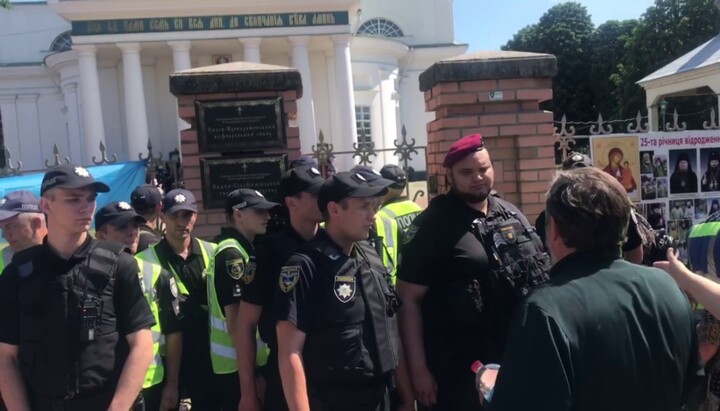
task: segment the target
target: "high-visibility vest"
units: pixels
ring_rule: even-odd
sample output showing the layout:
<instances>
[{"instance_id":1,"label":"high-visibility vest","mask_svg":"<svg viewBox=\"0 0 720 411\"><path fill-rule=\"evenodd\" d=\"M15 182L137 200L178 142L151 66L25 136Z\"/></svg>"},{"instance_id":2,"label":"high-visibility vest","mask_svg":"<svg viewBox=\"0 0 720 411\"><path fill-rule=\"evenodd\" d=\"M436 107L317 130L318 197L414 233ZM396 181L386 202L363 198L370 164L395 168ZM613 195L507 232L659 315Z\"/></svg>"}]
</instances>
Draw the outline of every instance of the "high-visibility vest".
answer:
<instances>
[{"instance_id":1,"label":"high-visibility vest","mask_svg":"<svg viewBox=\"0 0 720 411\"><path fill-rule=\"evenodd\" d=\"M207 273L207 294L209 313L209 330L211 363L215 374L229 374L237 371L237 357L233 342L228 330L226 318L219 303L215 286L215 262L219 253L230 248L236 248L242 256L245 268L248 265L250 258L248 253L237 240L230 238L220 242L214 252ZM256 331L256 365L261 366L267 363L268 347L259 337Z\"/></svg>"},{"instance_id":2,"label":"high-visibility vest","mask_svg":"<svg viewBox=\"0 0 720 411\"><path fill-rule=\"evenodd\" d=\"M377 214L375 221L376 231L378 236L382 236L383 242L383 252L380 256L391 278L394 285L395 279L397 268L398 254L399 250L398 237L399 226L396 220Z\"/></svg>"},{"instance_id":3,"label":"high-visibility vest","mask_svg":"<svg viewBox=\"0 0 720 411\"><path fill-rule=\"evenodd\" d=\"M187 296L189 293L182 279L170 264L163 264L158 255L156 250L157 244L154 244L142 252L135 255L139 258L161 266L171 272L175 279L180 293ZM197 241L200 246L205 268L202 274L203 279L205 279L208 268L210 264L210 259L217 245L217 244L198 239L196 237L195 241Z\"/></svg>"},{"instance_id":4,"label":"high-visibility vest","mask_svg":"<svg viewBox=\"0 0 720 411\"><path fill-rule=\"evenodd\" d=\"M142 259L136 256L135 258L138 264L139 268L140 283L149 305L155 320L155 325L151 327L153 343L153 358L146 374L145 380L143 384L143 389L149 388L162 382L164 378L164 368L161 356L165 354L165 338L161 329L157 296L153 291L162 271L161 266Z\"/></svg>"},{"instance_id":5,"label":"high-visibility vest","mask_svg":"<svg viewBox=\"0 0 720 411\"><path fill-rule=\"evenodd\" d=\"M422 212L422 208L414 202L410 200L394 202L385 205L379 210L378 214L393 219L397 222L399 227L403 232L407 232L408 229L415 217Z\"/></svg>"},{"instance_id":6,"label":"high-visibility vest","mask_svg":"<svg viewBox=\"0 0 720 411\"><path fill-rule=\"evenodd\" d=\"M709 278L717 281L720 276L718 272L717 265L720 261L716 261L716 255L720 255L720 243L717 238L720 237L720 213L714 213L704 222L693 226L687 238L687 246L689 265L693 271L699 271L703 273ZM696 309L701 309L703 308L699 303Z\"/></svg>"},{"instance_id":7,"label":"high-visibility vest","mask_svg":"<svg viewBox=\"0 0 720 411\"><path fill-rule=\"evenodd\" d=\"M4 268L11 262L13 254L15 253L13 251L8 244L0 251L0 273L1 275L4 270Z\"/></svg>"}]
</instances>

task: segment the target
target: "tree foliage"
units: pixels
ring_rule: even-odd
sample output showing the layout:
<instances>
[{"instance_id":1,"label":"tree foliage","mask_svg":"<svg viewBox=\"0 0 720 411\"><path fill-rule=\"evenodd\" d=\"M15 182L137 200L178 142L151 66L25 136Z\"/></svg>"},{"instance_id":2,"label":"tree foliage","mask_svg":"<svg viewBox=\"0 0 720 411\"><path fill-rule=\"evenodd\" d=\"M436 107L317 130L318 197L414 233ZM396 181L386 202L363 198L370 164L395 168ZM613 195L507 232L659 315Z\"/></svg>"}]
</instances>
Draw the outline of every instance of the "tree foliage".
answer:
<instances>
[{"instance_id":1,"label":"tree foliage","mask_svg":"<svg viewBox=\"0 0 720 411\"><path fill-rule=\"evenodd\" d=\"M554 81L554 109L556 117L566 113L573 121L595 121L599 112L607 119L633 118L638 111L645 111L645 92L636 82L720 33L720 13L711 0L657 0L638 20L610 21L594 28L585 8L576 2L571 2L555 5L543 15L538 23L521 29L502 49L507 50L530 51L556 54L559 72ZM707 98L677 98L671 100L670 110L678 106L678 112L689 112L708 105Z\"/></svg>"}]
</instances>

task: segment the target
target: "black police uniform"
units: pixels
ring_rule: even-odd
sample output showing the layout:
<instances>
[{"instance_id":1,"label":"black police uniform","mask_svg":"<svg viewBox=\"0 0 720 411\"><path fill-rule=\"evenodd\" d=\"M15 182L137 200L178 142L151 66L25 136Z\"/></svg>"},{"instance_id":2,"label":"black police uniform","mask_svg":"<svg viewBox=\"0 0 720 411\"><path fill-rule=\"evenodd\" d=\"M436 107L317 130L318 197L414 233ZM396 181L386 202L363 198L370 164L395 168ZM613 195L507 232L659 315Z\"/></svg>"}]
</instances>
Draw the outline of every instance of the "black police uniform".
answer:
<instances>
[{"instance_id":1,"label":"black police uniform","mask_svg":"<svg viewBox=\"0 0 720 411\"><path fill-rule=\"evenodd\" d=\"M89 237L67 261L56 254L46 242L17 254L0 279L0 342L19 346L19 364L33 410L105 410L111 402L125 362L129 354L129 347L125 336L153 326L154 319L138 280L138 265L132 257L122 252L120 246L112 243L99 242Z\"/></svg>"},{"instance_id":2,"label":"black police uniform","mask_svg":"<svg viewBox=\"0 0 720 411\"><path fill-rule=\"evenodd\" d=\"M180 382L181 387L186 390L193 402L193 407L200 409L214 409L208 405L215 401L211 398L211 393L214 388L213 383L209 377L213 374L210 357L210 347L208 327L207 294L206 285L203 273L206 268L201 247L196 238L191 238L190 247L186 260L175 252L165 238L153 247L162 267L178 276L188 291L189 295L180 297L180 310L183 316L181 324L183 335L183 349L181 365Z\"/></svg>"},{"instance_id":3,"label":"black police uniform","mask_svg":"<svg viewBox=\"0 0 720 411\"><path fill-rule=\"evenodd\" d=\"M138 252L142 252L151 246L161 241L163 237L162 233L147 224L142 224L140 227L140 233L138 247Z\"/></svg>"},{"instance_id":4,"label":"black police uniform","mask_svg":"<svg viewBox=\"0 0 720 411\"><path fill-rule=\"evenodd\" d=\"M263 308L258 325L258 329L261 338L268 346L270 350L267 364L262 371L267 383L265 398L263 409L270 411L278 411L287 410L287 405L284 395L278 367L276 324L273 305L280 271L297 247L306 242L291 226L287 225L282 231L269 235L258 241L256 248L257 267L254 280L247 282L243 287L241 299L246 302Z\"/></svg>"},{"instance_id":5,"label":"black police uniform","mask_svg":"<svg viewBox=\"0 0 720 411\"><path fill-rule=\"evenodd\" d=\"M427 363L438 384L437 403L433 410L477 410L479 406L470 364L479 359L484 363L501 362L512 312L520 301L508 299L500 300L499 283L492 271L493 267L483 244L474 232L474 221L487 222L489 217L503 216L504 211L511 211L525 227L531 227L527 220L515 206L495 196L488 196L488 216L466 205L461 198L452 192L434 198L427 209L416 218L407 233L401 251L400 265L397 274L398 280L428 287L422 306L423 336ZM542 251L540 240L535 234L533 241Z\"/></svg>"},{"instance_id":6,"label":"black police uniform","mask_svg":"<svg viewBox=\"0 0 720 411\"><path fill-rule=\"evenodd\" d=\"M398 363L397 328L393 320L397 306L397 300L387 281L387 274L382 262L368 242L356 242L350 257L344 254L341 248L322 230L313 240L300 246L281 269L276 297L277 320L290 322L306 335L303 351L303 359L311 410L389 410L388 388L391 374Z\"/></svg>"}]
</instances>

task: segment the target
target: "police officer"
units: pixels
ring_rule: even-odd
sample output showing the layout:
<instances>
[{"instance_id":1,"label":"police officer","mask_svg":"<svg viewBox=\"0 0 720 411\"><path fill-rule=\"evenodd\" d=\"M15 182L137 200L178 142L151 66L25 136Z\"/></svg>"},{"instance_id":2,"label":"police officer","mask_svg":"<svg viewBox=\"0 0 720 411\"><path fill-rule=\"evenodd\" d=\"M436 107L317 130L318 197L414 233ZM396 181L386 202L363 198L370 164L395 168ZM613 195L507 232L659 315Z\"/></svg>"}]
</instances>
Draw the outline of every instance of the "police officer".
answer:
<instances>
[{"instance_id":1,"label":"police officer","mask_svg":"<svg viewBox=\"0 0 720 411\"><path fill-rule=\"evenodd\" d=\"M628 224L627 237L622 247L624 258L628 261L633 263L640 264L644 260L643 249L643 241L638 228L638 217L633 209L631 212L631 217ZM562 169L567 170L590 167L593 167L593 162L587 155L575 152L570 152L562 164ZM543 243L545 242L545 211L543 210L538 216L535 223L536 230ZM654 241L654 238L647 240Z\"/></svg>"},{"instance_id":2,"label":"police officer","mask_svg":"<svg viewBox=\"0 0 720 411\"><path fill-rule=\"evenodd\" d=\"M323 220L317 204L317 194L324 181L317 169L311 165L299 165L285 172L280 179L279 188L279 198L283 201L290 223L281 231L268 235L257 242L256 247L257 268L253 280L243 285L239 318L240 331L243 335L239 349L243 357L249 360L254 358L255 348L252 344L257 329L262 340L266 342L270 350L266 367L263 367L262 374L266 382L266 387L262 409L270 411L280 411L287 410L278 368L277 343L273 305L280 269L298 246L312 239L317 232L319 223ZM255 392L255 382L252 374L255 364L246 367L240 366L242 393ZM257 399L249 395L243 395L242 402L249 403ZM259 399L253 406L258 407ZM253 409L249 406L241 409Z\"/></svg>"},{"instance_id":3,"label":"police officer","mask_svg":"<svg viewBox=\"0 0 720 411\"><path fill-rule=\"evenodd\" d=\"M143 386L142 395L146 411L175 409L178 403L178 385L182 337L180 325L178 291L175 280L169 272L158 265L135 257L140 271L141 285L152 311L156 324L151 328L153 339L153 360L147 372ZM133 255L137 252L140 234L140 226L146 223L145 219L134 211L128 202L112 202L99 209L95 216L96 237L101 240L110 241L124 244L128 253Z\"/></svg>"},{"instance_id":4,"label":"police officer","mask_svg":"<svg viewBox=\"0 0 720 411\"><path fill-rule=\"evenodd\" d=\"M319 192L318 205L325 218L325 229L309 242L300 246L280 271L276 300L279 361L284 392L290 409L347 410L389 410L388 388L391 375L397 364L398 350L393 319L398 301L387 280L387 274L380 258L366 240L373 224L380 197L386 192L386 188L369 185L359 173L341 172L328 179Z\"/></svg>"},{"instance_id":5,"label":"police officer","mask_svg":"<svg viewBox=\"0 0 720 411\"><path fill-rule=\"evenodd\" d=\"M395 219L403 233L407 231L415 217L422 212L422 208L417 204L404 195L408 183L407 174L401 167L393 164L387 164L381 168L380 173L382 177L393 182L388 188L388 192L383 198L384 202L378 214L384 216Z\"/></svg>"},{"instance_id":6,"label":"police officer","mask_svg":"<svg viewBox=\"0 0 720 411\"><path fill-rule=\"evenodd\" d=\"M497 362L501 360L512 312L530 287L547 279L547 262L541 241L523 215L514 205L491 195L494 174L490 157L479 134L463 137L452 145L443 162L450 185L449 193L434 198L427 209L414 220L405 238L398 275L397 289L403 304L400 311L399 324L411 377L418 402L425 406L440 410L477 410L479 405L469 364L478 359L485 363Z\"/></svg>"},{"instance_id":7,"label":"police officer","mask_svg":"<svg viewBox=\"0 0 720 411\"><path fill-rule=\"evenodd\" d=\"M163 238L163 233L160 228L162 225L160 217L162 209L162 195L159 188L152 185L147 184L136 187L131 194L131 205L134 210L146 220L140 227L140 236L138 252L146 250L150 245L158 243Z\"/></svg>"},{"instance_id":8,"label":"police officer","mask_svg":"<svg viewBox=\"0 0 720 411\"><path fill-rule=\"evenodd\" d=\"M238 316L245 309L240 301L243 286L254 282L256 266L253 243L256 236L265 234L270 217L269 211L280 204L267 201L260 192L250 189L238 189L231 192L226 199L226 214L229 227L223 227L222 240L218 242L207 277L210 318L209 324L211 348L210 353L216 384L223 386L224 395L220 401L223 410L238 410L240 400L241 408L246 409L244 402L258 399L254 382L257 350L246 349L250 346L256 348L255 333L244 335ZM238 369L243 383L241 401L241 389L238 378ZM248 385L246 378L254 380ZM245 341L245 337L251 338L249 342Z\"/></svg>"},{"instance_id":9,"label":"police officer","mask_svg":"<svg viewBox=\"0 0 720 411\"><path fill-rule=\"evenodd\" d=\"M45 218L40 209L40 201L33 193L23 190L19 190L7 194L0 202L0 227L3 237L8 243L0 252L0 270L7 266L11 261L13 255L32 246L41 244L47 232Z\"/></svg>"},{"instance_id":10,"label":"police officer","mask_svg":"<svg viewBox=\"0 0 720 411\"><path fill-rule=\"evenodd\" d=\"M180 295L180 312L182 316L182 348L180 379L181 399L186 390L195 409L206 410L218 409L217 400L221 394L217 390L221 388L213 385L208 326L208 306L205 273L216 245L193 237L192 233L197 217L197 203L191 191L175 188L164 195L162 203L163 207L162 219L166 227L164 239L139 254L140 258L160 265L171 273L175 279Z\"/></svg>"},{"instance_id":11,"label":"police officer","mask_svg":"<svg viewBox=\"0 0 720 411\"><path fill-rule=\"evenodd\" d=\"M95 180L84 167L64 164L45 173L41 187L41 207L47 218L49 231L43 244L18 253L0 280L0 371L0 387L9 409L26 410L129 410L136 400L152 357L152 337L150 329L155 322L138 280L138 266L132 257L122 252L122 246L95 240L88 234L95 208L97 192L109 192L109 186Z\"/></svg>"},{"instance_id":12,"label":"police officer","mask_svg":"<svg viewBox=\"0 0 720 411\"><path fill-rule=\"evenodd\" d=\"M385 266L394 284L396 280L396 273L399 250L399 246L402 240L401 231L397 222L394 218L378 212L375 219L375 223L370 232L368 240L382 259ZM350 171L362 175L370 185L386 188L392 185L392 181L382 177L380 173L368 166L362 165L358 165L353 167Z\"/></svg>"}]
</instances>

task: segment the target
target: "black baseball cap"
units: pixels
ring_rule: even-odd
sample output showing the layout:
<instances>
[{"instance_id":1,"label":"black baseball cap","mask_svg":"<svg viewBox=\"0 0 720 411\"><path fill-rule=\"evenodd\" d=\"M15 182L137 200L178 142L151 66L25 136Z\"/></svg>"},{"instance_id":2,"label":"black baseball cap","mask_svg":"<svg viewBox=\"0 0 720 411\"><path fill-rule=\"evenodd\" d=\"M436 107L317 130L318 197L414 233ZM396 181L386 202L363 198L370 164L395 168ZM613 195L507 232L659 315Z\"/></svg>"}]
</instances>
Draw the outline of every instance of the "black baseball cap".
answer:
<instances>
[{"instance_id":1,"label":"black baseball cap","mask_svg":"<svg viewBox=\"0 0 720 411\"><path fill-rule=\"evenodd\" d=\"M146 209L153 208L162 202L162 195L159 189L155 186L148 184L137 186L131 194L131 205L133 208Z\"/></svg>"},{"instance_id":2,"label":"black baseball cap","mask_svg":"<svg viewBox=\"0 0 720 411\"><path fill-rule=\"evenodd\" d=\"M576 152L570 152L562 164L562 170L569 170L579 168L594 167L592 159L588 156L584 154Z\"/></svg>"},{"instance_id":3,"label":"black baseball cap","mask_svg":"<svg viewBox=\"0 0 720 411\"><path fill-rule=\"evenodd\" d=\"M281 177L279 185L279 197L283 199L288 196L292 196L302 192L307 192L317 194L319 191L324 181L319 171L315 167L304 165L297 166L285 172Z\"/></svg>"},{"instance_id":4,"label":"black baseball cap","mask_svg":"<svg viewBox=\"0 0 720 411\"><path fill-rule=\"evenodd\" d=\"M21 213L40 213L40 201L32 192L24 190L18 190L6 194L0 201L0 221L11 218Z\"/></svg>"},{"instance_id":5,"label":"black baseball cap","mask_svg":"<svg viewBox=\"0 0 720 411\"><path fill-rule=\"evenodd\" d=\"M89 188L98 193L105 193L110 191L110 188L104 183L95 180L88 170L81 166L70 164L54 167L46 172L43 178L41 186L41 196L50 189L57 188L77 189L80 188Z\"/></svg>"},{"instance_id":6,"label":"black baseball cap","mask_svg":"<svg viewBox=\"0 0 720 411\"><path fill-rule=\"evenodd\" d=\"M387 186L371 185L362 174L353 172L340 172L327 179L323 184L318 194L318 206L321 211L326 211L328 202L338 202L346 198L354 197L359 198L375 197L383 195L387 192Z\"/></svg>"},{"instance_id":7,"label":"black baseball cap","mask_svg":"<svg viewBox=\"0 0 720 411\"><path fill-rule=\"evenodd\" d=\"M317 160L311 157L307 156L302 156L295 160L294 160L290 163L290 167L295 168L301 166L315 167L316 168L318 167L318 163Z\"/></svg>"},{"instance_id":8,"label":"black baseball cap","mask_svg":"<svg viewBox=\"0 0 720 411\"><path fill-rule=\"evenodd\" d=\"M372 186L376 186L387 187L393 184L393 181L383 178L381 174L377 171L371 167L364 165L355 165L350 171L350 172L359 174L366 179L367 182Z\"/></svg>"},{"instance_id":9,"label":"black baseball cap","mask_svg":"<svg viewBox=\"0 0 720 411\"><path fill-rule=\"evenodd\" d=\"M236 189L229 194L226 200L226 212L230 213L234 210L240 210L250 208L264 210L270 210L281 205L277 203L268 201L259 191L248 189Z\"/></svg>"},{"instance_id":10,"label":"black baseball cap","mask_svg":"<svg viewBox=\"0 0 720 411\"><path fill-rule=\"evenodd\" d=\"M393 182L391 186L393 188L404 188L407 183L407 174L402 168L397 165L391 164L387 164L380 169L380 175L384 178Z\"/></svg>"},{"instance_id":11,"label":"black baseball cap","mask_svg":"<svg viewBox=\"0 0 720 411\"><path fill-rule=\"evenodd\" d=\"M196 199L190 191L183 189L173 189L164 196L162 201L164 214L171 215L178 211L183 210L191 211L197 213L198 211Z\"/></svg>"},{"instance_id":12,"label":"black baseball cap","mask_svg":"<svg viewBox=\"0 0 720 411\"><path fill-rule=\"evenodd\" d=\"M112 202L107 204L96 212L95 217L95 228L98 229L109 223L114 226L121 226L133 221L137 222L139 224L144 224L147 222L145 218L136 213L135 211L129 203L123 201L119 202Z\"/></svg>"}]
</instances>

